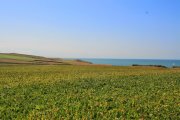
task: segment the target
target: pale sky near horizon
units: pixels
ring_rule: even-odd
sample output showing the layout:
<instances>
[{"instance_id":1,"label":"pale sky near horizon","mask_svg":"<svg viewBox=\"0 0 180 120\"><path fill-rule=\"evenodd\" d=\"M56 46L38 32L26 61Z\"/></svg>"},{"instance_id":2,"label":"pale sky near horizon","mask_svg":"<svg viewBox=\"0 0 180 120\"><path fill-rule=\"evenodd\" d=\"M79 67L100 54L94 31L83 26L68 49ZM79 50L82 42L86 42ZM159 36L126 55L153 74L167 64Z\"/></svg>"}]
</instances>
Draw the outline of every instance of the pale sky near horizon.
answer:
<instances>
[{"instance_id":1,"label":"pale sky near horizon","mask_svg":"<svg viewBox=\"0 0 180 120\"><path fill-rule=\"evenodd\" d=\"M21 53L39 55L50 57L73 58L132 58L139 59L137 58L150 59L180 59L180 0L31 0L27 1L23 0L0 0L0 52L7 53L5 52Z\"/></svg>"}]
</instances>

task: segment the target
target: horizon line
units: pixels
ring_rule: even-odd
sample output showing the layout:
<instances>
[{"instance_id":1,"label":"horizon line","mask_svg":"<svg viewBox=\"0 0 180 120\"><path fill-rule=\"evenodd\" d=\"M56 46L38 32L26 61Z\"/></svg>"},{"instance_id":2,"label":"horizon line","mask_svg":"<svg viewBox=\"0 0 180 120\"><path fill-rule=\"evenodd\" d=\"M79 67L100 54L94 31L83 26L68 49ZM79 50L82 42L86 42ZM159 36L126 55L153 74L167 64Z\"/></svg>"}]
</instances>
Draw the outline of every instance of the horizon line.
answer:
<instances>
[{"instance_id":1,"label":"horizon line","mask_svg":"<svg viewBox=\"0 0 180 120\"><path fill-rule=\"evenodd\" d=\"M0 52L0 54L15 54L30 55L38 56L52 58L56 58L71 59L113 59L111 60L115 59L114 60L118 59L127 60L129 59L134 60L180 60L180 58L121 58L113 57L115 58L109 57L110 58L106 57L51 57L47 55L48 56L44 55L38 55L34 54L22 53L18 53L10 52L4 53L6 52Z\"/></svg>"}]
</instances>

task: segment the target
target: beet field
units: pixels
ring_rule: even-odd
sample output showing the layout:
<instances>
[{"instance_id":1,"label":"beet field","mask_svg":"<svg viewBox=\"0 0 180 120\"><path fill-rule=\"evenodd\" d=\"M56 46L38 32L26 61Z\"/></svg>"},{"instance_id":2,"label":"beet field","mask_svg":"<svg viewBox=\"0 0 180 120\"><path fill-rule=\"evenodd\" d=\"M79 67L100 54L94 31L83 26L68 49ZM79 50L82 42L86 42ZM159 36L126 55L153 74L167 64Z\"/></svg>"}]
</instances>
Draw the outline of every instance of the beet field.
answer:
<instances>
[{"instance_id":1,"label":"beet field","mask_svg":"<svg viewBox=\"0 0 180 120\"><path fill-rule=\"evenodd\" d=\"M0 65L0 120L23 119L33 120L36 119L52 119L50 120L60 119L64 120L69 119L79 119L88 120L95 119L99 120L104 119L120 119L124 120L131 119L138 119L142 120L155 119L169 119L176 120L180 119L180 68L167 68L145 67L128 67L106 66L92 66L58 65Z\"/></svg>"}]
</instances>

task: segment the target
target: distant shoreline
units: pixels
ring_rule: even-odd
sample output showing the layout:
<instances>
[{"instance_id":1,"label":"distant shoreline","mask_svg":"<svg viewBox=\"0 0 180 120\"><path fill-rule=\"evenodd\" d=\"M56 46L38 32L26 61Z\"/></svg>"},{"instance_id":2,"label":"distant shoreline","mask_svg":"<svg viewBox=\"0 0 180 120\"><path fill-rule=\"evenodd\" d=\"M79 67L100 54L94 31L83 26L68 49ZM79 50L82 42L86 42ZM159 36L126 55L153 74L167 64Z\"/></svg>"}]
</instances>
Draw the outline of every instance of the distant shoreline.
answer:
<instances>
[{"instance_id":1,"label":"distant shoreline","mask_svg":"<svg viewBox=\"0 0 180 120\"><path fill-rule=\"evenodd\" d=\"M180 66L180 60L164 60L148 59L99 59L95 58L97 59L81 59L83 60L91 62L95 64L110 64L114 66L136 66L134 65L138 66L136 65L141 66L147 66L166 67L170 68L175 66L177 66L175 67Z\"/></svg>"},{"instance_id":2,"label":"distant shoreline","mask_svg":"<svg viewBox=\"0 0 180 120\"><path fill-rule=\"evenodd\" d=\"M169 60L161 59L163 60L157 59L109 59L87 58L47 58L47 57L31 55L14 53L0 53L0 64L14 64L18 65L22 64L27 65L25 64L34 65L84 65L103 66L142 66L167 68L180 68L180 60Z\"/></svg>"}]
</instances>

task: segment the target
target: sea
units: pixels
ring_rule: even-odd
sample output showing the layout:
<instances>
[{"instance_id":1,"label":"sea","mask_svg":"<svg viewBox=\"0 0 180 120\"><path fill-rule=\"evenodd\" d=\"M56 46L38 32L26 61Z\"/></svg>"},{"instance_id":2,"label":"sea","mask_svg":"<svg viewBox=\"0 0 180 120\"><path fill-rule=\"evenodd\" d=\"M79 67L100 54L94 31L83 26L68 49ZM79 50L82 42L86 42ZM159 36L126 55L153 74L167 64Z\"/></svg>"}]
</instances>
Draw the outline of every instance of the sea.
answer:
<instances>
[{"instance_id":1,"label":"sea","mask_svg":"<svg viewBox=\"0 0 180 120\"><path fill-rule=\"evenodd\" d=\"M116 66L132 66L133 64L144 65L160 65L168 67L179 66L180 66L180 60L168 60L152 59L98 59L82 58L84 59L80 59L82 60L90 62L96 64L108 64Z\"/></svg>"}]
</instances>

